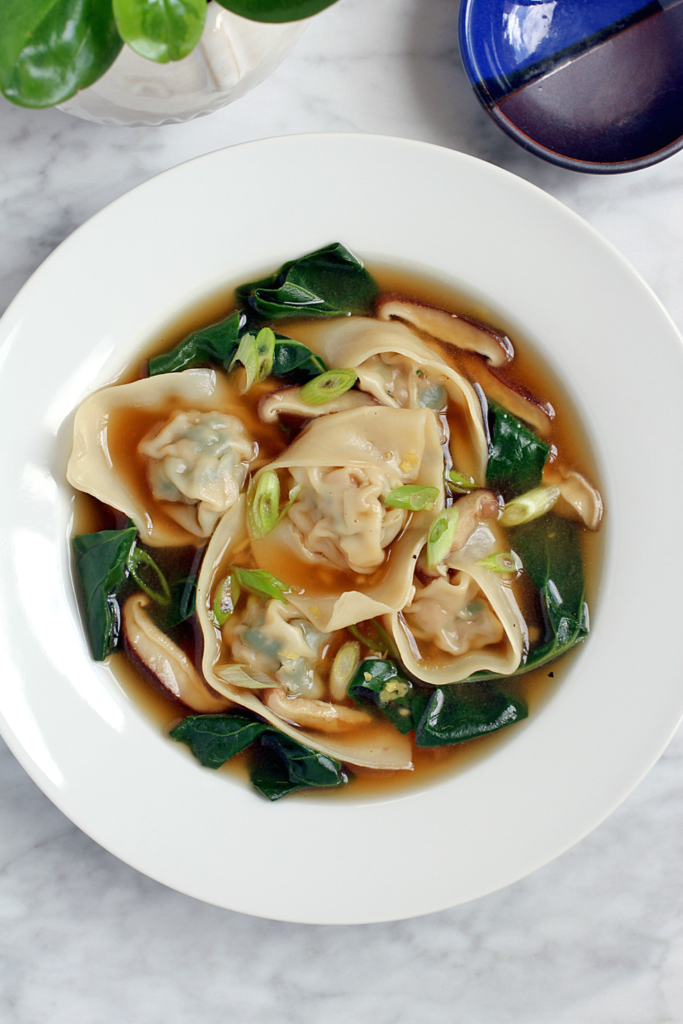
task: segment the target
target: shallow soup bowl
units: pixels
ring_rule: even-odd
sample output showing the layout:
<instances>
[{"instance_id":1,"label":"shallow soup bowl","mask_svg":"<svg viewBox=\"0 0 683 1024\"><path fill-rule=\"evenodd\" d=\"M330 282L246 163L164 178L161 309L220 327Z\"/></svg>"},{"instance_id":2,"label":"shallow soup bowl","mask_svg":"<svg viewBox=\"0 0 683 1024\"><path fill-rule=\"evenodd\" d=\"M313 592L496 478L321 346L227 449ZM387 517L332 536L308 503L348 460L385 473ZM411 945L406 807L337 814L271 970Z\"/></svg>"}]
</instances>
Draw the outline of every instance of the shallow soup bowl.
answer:
<instances>
[{"instance_id":1,"label":"shallow soup bowl","mask_svg":"<svg viewBox=\"0 0 683 1024\"><path fill-rule=\"evenodd\" d=\"M312 135L257 142L204 156L161 175L122 197L79 229L45 261L15 300L0 323L0 403L3 479L17 489L0 514L0 719L4 738L27 771L56 805L97 842L142 872L184 893L232 910L295 922L358 923L404 918L453 906L512 883L563 852L598 824L624 799L661 754L683 713L683 691L677 678L683 643L679 622L683 551L680 542L683 347L670 319L650 290L616 251L574 214L533 186L493 166L451 151L410 141L370 136ZM573 400L590 438L605 503L603 562L593 597L591 636L576 652L558 684L529 718L511 729L481 757L419 789L363 798L295 797L271 804L231 775L202 768L183 745L172 743L105 666L92 663L81 624L71 572L68 540L74 500L65 476L75 409L86 394L116 378L138 350L189 309L233 283L250 280L292 258L338 239L369 263L417 273L471 297L540 353Z\"/></svg>"}]
</instances>

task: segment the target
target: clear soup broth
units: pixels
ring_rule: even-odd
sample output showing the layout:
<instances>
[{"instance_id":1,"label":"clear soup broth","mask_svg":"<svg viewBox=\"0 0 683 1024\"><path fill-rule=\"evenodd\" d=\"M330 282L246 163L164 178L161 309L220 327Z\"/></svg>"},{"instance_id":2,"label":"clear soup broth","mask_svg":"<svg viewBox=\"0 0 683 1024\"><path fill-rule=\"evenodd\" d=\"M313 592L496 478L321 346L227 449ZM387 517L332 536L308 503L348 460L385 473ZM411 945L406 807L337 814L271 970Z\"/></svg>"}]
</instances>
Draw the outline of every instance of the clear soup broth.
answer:
<instances>
[{"instance_id":1,"label":"clear soup broth","mask_svg":"<svg viewBox=\"0 0 683 1024\"><path fill-rule=\"evenodd\" d=\"M377 263L368 267L382 294L444 310L477 324L512 343L515 357L492 372L482 355L457 350L417 329L415 335L479 390L491 383L498 405L508 392L543 408L551 406L555 414L547 423L543 440L550 448L548 465L559 465L598 486L598 474L589 439L566 392L537 351L495 312L444 283ZM409 733L413 770L383 770L347 764L351 785L300 791L298 798L359 799L392 797L468 768L501 743L514 742L518 726L514 726L450 745L420 746ZM288 414L269 424L258 415L259 401L283 388L283 381L270 376L240 394L240 377L234 374L226 383L231 413L239 417L259 451L249 472L254 473L281 458L309 421L300 415ZM139 439L154 432L172 409L119 409L108 418L108 445L116 463L123 467L127 487L144 507L153 506L162 521L166 514L163 503L152 493L147 461L136 452ZM393 570L391 549L381 565L368 573L323 562L312 567L286 548L269 554L268 569L289 585L313 595L341 589L362 591L378 586ZM167 733L194 712L157 684L135 656L118 649L108 658L114 677L154 730ZM185 312L164 328L121 374L115 384L127 383L146 377L150 358L170 350L193 332L225 318L236 305L234 289L226 289ZM529 718L537 717L571 665L576 648L558 659L500 681L506 695L528 707ZM538 646L548 634L548 613L524 569L519 567L514 585L515 599L527 626L527 647ZM73 535L124 528L128 517L88 494L77 491ZM170 578L197 573L209 537L167 548L149 548L160 570ZM578 526L587 604L594 613L600 574L600 530ZM173 628L172 638L201 676L204 638L195 615ZM317 338L328 329L329 321L305 319L263 323L317 351ZM357 631L344 627L332 630L321 644L315 672L326 679L341 646L360 642ZM462 410L449 408L439 411L442 447L463 433ZM220 770L245 785L256 754L252 747L231 758ZM425 637L413 644L425 665L443 662L443 650ZM231 556L231 564L252 569L257 566L248 544ZM361 656L372 659L383 652L361 646ZM348 697L338 703L353 709L360 706ZM454 505L463 495L454 491L447 499ZM368 713L381 717L381 710L373 706ZM326 689L316 699L330 700ZM430 577L423 577L420 586L428 586Z\"/></svg>"}]
</instances>

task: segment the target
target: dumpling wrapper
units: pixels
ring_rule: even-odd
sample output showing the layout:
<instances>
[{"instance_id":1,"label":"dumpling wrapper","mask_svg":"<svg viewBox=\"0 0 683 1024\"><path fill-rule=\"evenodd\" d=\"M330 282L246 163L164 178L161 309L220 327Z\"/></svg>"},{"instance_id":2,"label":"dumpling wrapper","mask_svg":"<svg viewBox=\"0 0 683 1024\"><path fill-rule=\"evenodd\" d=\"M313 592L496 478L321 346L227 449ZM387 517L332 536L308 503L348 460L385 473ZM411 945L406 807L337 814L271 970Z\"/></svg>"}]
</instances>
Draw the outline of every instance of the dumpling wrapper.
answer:
<instances>
[{"instance_id":1,"label":"dumpling wrapper","mask_svg":"<svg viewBox=\"0 0 683 1024\"><path fill-rule=\"evenodd\" d=\"M452 599L457 606L463 591L462 585L469 576L502 627L502 641L458 654L441 650L427 663L419 659L419 642L410 632L410 607L405 608L405 614L395 613L384 618L385 625L395 641L400 657L409 673L418 679L436 686L459 682L480 671L510 675L519 668L524 651L528 645L527 628L515 597L512 585L508 578L475 564L489 555L507 549L497 530L489 525L480 524L462 549L451 554L446 560L446 566L460 573L460 587L452 586ZM445 576L437 580L440 597L444 594ZM439 615L433 615L434 623L438 622Z\"/></svg>"},{"instance_id":2,"label":"dumpling wrapper","mask_svg":"<svg viewBox=\"0 0 683 1024\"><path fill-rule=\"evenodd\" d=\"M214 689L235 703L257 714L280 731L306 746L342 761L364 767L387 770L412 769L410 739L401 735L388 723L381 722L360 728L351 735L325 735L311 730L295 727L272 712L258 694L271 691L254 691L237 687L218 676L216 670L226 663L221 631L215 624L211 613L213 589L227 574L235 552L250 540L246 523L246 499L242 494L234 507L227 512L218 525L209 543L202 564L197 587L196 609L204 641L202 668L204 677ZM274 680L274 689L279 685Z\"/></svg>"},{"instance_id":3,"label":"dumpling wrapper","mask_svg":"<svg viewBox=\"0 0 683 1024\"><path fill-rule=\"evenodd\" d=\"M329 632L401 609L410 598L413 586L414 565L434 519L444 505L443 488L443 458L435 413L427 409L393 409L375 405L314 420L269 468L275 470L296 467L353 467L390 470L401 483L437 487L438 497L433 510L412 513L403 532L391 545L390 557L366 580L357 575L323 565L313 554L308 558L300 537L288 517L263 540L252 542L252 551L259 566L302 590L288 598L320 631Z\"/></svg>"},{"instance_id":4,"label":"dumpling wrapper","mask_svg":"<svg viewBox=\"0 0 683 1024\"><path fill-rule=\"evenodd\" d=\"M350 317L314 325L298 325L293 332L331 367L347 367L355 369L359 378L358 386L385 406L397 408L402 406L387 390L392 379L392 366L375 357L394 354L405 358L409 365L408 393L410 404L416 404L415 392L421 379L417 369L427 375L431 384L441 384L447 392L450 404L459 415L457 427L451 419L451 452L455 466L459 471L471 475L477 486L484 486L488 459L488 444L480 400L472 384L442 358L436 349L428 346L406 325L397 321L385 322L370 318Z\"/></svg>"},{"instance_id":5,"label":"dumpling wrapper","mask_svg":"<svg viewBox=\"0 0 683 1024\"><path fill-rule=\"evenodd\" d=\"M153 427L167 423L178 411L230 412L232 403L231 393L224 380L211 369L190 369L182 372L165 374L141 379L129 384L107 387L87 397L77 410L74 425L74 443L66 475L72 486L88 493L125 514L135 523L145 544L155 547L197 544L197 531L186 528L192 522L188 517L185 527L168 512L175 503L161 501L155 498L150 487L143 454L138 455L143 471L137 472L131 460L131 453ZM236 480L236 490L243 483L248 463L241 461L240 480ZM178 511L187 514L194 506L178 504ZM122 420L128 410L132 428Z\"/></svg>"}]
</instances>

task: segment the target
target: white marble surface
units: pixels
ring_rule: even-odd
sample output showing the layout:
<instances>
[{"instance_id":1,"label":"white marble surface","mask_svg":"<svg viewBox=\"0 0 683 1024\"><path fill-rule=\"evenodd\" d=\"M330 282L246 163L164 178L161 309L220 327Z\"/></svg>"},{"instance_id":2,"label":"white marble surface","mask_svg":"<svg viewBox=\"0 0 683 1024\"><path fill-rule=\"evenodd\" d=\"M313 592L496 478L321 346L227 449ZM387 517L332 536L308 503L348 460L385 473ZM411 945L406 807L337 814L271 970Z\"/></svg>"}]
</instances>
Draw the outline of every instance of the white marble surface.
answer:
<instances>
[{"instance_id":1,"label":"white marble surface","mask_svg":"<svg viewBox=\"0 0 683 1024\"><path fill-rule=\"evenodd\" d=\"M2 746L0 761L0 1021L7 1024L226 1024L315 1024L387 1024L472 1022L488 1024L683 1024L683 734L680 730L666 753L642 784L610 819L565 856L508 889L454 910L403 923L343 928L298 926L253 919L200 904L138 874L94 844L52 806ZM47 254L84 220L114 198L151 175L201 153L255 138L307 131L358 131L407 136L463 150L506 167L554 194L607 236L635 265L683 328L683 154L635 175L590 177L554 168L521 151L487 120L465 82L457 54L456 0L342 0L313 23L295 52L271 79L235 105L189 124L155 129L114 129L81 122L57 111L28 112L0 101L0 313Z\"/></svg>"}]
</instances>

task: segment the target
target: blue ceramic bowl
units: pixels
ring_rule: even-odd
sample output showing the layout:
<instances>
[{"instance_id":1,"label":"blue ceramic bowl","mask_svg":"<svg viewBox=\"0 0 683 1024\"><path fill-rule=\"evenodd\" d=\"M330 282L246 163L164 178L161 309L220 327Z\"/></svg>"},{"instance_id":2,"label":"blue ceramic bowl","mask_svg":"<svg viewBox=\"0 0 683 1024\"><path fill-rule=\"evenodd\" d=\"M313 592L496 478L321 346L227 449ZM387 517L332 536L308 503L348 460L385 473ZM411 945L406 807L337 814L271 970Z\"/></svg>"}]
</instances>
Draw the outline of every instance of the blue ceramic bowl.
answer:
<instances>
[{"instance_id":1,"label":"blue ceramic bowl","mask_svg":"<svg viewBox=\"0 0 683 1024\"><path fill-rule=\"evenodd\" d=\"M633 170L656 163L683 147L683 0L462 0L460 11L460 48L465 70L477 96L496 123L520 145L539 156L564 167L594 173L613 173Z\"/></svg>"}]
</instances>

